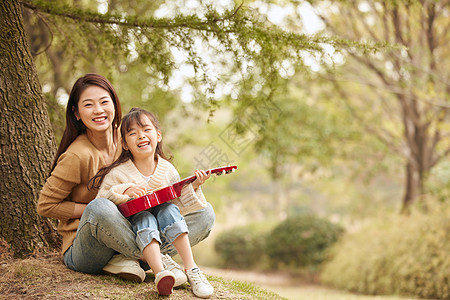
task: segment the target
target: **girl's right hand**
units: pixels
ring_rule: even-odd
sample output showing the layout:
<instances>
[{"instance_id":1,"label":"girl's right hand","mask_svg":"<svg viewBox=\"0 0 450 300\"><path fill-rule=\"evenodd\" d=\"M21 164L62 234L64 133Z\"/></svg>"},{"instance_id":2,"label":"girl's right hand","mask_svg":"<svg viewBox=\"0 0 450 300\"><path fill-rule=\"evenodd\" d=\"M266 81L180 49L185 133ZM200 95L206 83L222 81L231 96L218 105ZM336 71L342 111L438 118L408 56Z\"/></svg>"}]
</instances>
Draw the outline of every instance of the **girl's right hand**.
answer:
<instances>
[{"instance_id":1,"label":"girl's right hand","mask_svg":"<svg viewBox=\"0 0 450 300\"><path fill-rule=\"evenodd\" d=\"M137 198L143 196L147 194L147 190L145 187L133 186L131 187L130 187L123 192L123 194L133 198Z\"/></svg>"}]
</instances>

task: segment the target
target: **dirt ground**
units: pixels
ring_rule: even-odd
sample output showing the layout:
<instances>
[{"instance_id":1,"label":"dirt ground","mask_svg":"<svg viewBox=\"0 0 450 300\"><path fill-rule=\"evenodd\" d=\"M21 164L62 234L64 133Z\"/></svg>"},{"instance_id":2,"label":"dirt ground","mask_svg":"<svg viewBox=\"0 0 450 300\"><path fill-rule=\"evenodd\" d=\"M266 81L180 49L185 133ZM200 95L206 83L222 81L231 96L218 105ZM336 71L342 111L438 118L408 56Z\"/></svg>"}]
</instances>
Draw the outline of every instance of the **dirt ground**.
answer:
<instances>
[{"instance_id":1,"label":"dirt ground","mask_svg":"<svg viewBox=\"0 0 450 300\"><path fill-rule=\"evenodd\" d=\"M303 277L297 276L283 272L260 272L240 270L226 269L219 269L204 267L201 268L206 274L222 277L229 280L243 281L252 283L263 286L269 286L286 287L299 286L299 284L305 285L314 284L316 283L315 279L310 278L309 280Z\"/></svg>"}]
</instances>

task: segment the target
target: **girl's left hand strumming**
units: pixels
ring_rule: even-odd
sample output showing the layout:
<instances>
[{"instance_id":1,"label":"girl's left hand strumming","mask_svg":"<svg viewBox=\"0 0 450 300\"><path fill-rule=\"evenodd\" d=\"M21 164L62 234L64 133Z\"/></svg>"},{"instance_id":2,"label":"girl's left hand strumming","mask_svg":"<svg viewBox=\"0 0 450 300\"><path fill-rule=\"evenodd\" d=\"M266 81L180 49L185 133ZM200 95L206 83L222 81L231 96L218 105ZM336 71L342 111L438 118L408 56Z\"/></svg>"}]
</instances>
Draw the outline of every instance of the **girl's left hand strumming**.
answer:
<instances>
[{"instance_id":1,"label":"girl's left hand strumming","mask_svg":"<svg viewBox=\"0 0 450 300\"><path fill-rule=\"evenodd\" d=\"M194 190L197 190L199 186L205 182L206 180L210 178L211 174L211 172L210 171L206 171L200 170L197 169L195 172L196 179L192 184L194 188Z\"/></svg>"}]
</instances>

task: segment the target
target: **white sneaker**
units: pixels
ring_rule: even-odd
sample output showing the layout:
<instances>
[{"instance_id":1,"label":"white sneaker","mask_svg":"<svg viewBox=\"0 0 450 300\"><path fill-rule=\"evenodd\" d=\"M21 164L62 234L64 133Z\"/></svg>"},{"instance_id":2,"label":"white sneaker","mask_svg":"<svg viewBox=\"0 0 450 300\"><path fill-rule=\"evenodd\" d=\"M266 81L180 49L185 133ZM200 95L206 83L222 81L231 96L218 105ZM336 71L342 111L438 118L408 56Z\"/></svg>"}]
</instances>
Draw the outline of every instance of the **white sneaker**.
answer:
<instances>
[{"instance_id":1,"label":"white sneaker","mask_svg":"<svg viewBox=\"0 0 450 300\"><path fill-rule=\"evenodd\" d=\"M174 287L177 287L187 282L187 278L185 273L181 267L181 266L176 263L168 254L165 255L161 254L162 262L165 270L168 270L172 272L175 276L175 282Z\"/></svg>"},{"instance_id":2,"label":"white sneaker","mask_svg":"<svg viewBox=\"0 0 450 300\"><path fill-rule=\"evenodd\" d=\"M155 278L155 282L156 288L159 294L160 295L164 295L166 296L171 294L173 290L172 289L174 285L175 281L175 276L171 271L165 270L163 270L156 274Z\"/></svg>"},{"instance_id":3,"label":"white sneaker","mask_svg":"<svg viewBox=\"0 0 450 300\"><path fill-rule=\"evenodd\" d=\"M191 285L192 289L193 292L195 296L203 298L207 298L211 297L214 291L214 289L207 279L206 278L202 271L197 267L191 269L186 271L186 274Z\"/></svg>"},{"instance_id":4,"label":"white sneaker","mask_svg":"<svg viewBox=\"0 0 450 300\"><path fill-rule=\"evenodd\" d=\"M117 275L122 278L128 280L136 281L140 283L144 281L146 274L144 270L140 266L138 260L130 258L128 258L121 254L115 254L111 259L103 268L103 271L109 274Z\"/></svg>"}]
</instances>

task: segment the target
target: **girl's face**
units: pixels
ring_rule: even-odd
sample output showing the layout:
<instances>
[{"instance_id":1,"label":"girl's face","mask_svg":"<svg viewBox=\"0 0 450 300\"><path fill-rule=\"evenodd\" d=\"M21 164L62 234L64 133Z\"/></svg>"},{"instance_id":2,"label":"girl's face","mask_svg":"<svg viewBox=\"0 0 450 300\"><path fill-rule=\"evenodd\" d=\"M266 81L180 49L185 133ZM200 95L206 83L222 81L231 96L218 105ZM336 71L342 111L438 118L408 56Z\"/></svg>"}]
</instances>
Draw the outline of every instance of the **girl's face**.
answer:
<instances>
[{"instance_id":1,"label":"girl's face","mask_svg":"<svg viewBox=\"0 0 450 300\"><path fill-rule=\"evenodd\" d=\"M157 145L162 139L161 131L156 129L151 120L145 115L141 115L140 120L141 126L135 122L130 126L128 131L125 135L125 142L123 146L125 150L129 150L134 158L143 158L154 157Z\"/></svg>"},{"instance_id":2,"label":"girl's face","mask_svg":"<svg viewBox=\"0 0 450 300\"><path fill-rule=\"evenodd\" d=\"M94 85L88 87L80 94L80 98L77 105L77 108L74 112L75 116L83 122L89 132L104 132L112 128L112 124L115 114L115 110L113 101L109 93L103 88Z\"/></svg>"}]
</instances>

